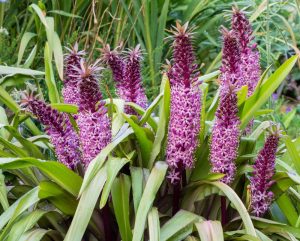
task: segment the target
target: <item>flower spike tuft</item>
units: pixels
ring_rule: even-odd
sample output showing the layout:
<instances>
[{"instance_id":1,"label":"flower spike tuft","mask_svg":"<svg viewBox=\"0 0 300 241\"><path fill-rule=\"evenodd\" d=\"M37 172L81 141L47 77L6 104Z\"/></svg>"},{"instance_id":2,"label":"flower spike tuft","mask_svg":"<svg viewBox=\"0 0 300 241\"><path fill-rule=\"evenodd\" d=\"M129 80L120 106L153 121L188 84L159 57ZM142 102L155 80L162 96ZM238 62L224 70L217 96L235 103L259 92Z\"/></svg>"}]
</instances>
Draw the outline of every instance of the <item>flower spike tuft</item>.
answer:
<instances>
[{"instance_id":1,"label":"flower spike tuft","mask_svg":"<svg viewBox=\"0 0 300 241\"><path fill-rule=\"evenodd\" d=\"M238 151L240 130L239 129L240 121L238 117L237 95L235 86L231 85L224 85L221 89L220 98L220 102L216 113L216 117L212 132L210 155L210 159L212 164L212 172L222 173L226 175L220 180L228 185L233 181L236 170L235 161Z\"/></svg>"},{"instance_id":2,"label":"flower spike tuft","mask_svg":"<svg viewBox=\"0 0 300 241\"><path fill-rule=\"evenodd\" d=\"M85 53L84 51L79 51L78 48L78 43L74 43L76 44L70 49L68 48L66 49L70 52L66 55L64 62L65 67L64 74L65 72L64 81L64 86L62 92L63 98L64 96L64 103L79 105L79 93L77 75L77 69L80 68L80 63L84 57Z\"/></svg>"},{"instance_id":3,"label":"flower spike tuft","mask_svg":"<svg viewBox=\"0 0 300 241\"><path fill-rule=\"evenodd\" d=\"M103 55L103 59L111 68L114 80L116 82L117 92L118 96L123 99L127 102L132 102L137 104L146 110L148 103L147 98L144 90L142 84L142 80L140 66L141 59L142 59L140 46L138 45L133 49L126 52L126 59L122 58L120 54L117 50L111 50L108 44L102 51ZM135 111L130 107L126 106L125 112L128 114L135 114Z\"/></svg>"},{"instance_id":4,"label":"flower spike tuft","mask_svg":"<svg viewBox=\"0 0 300 241\"><path fill-rule=\"evenodd\" d=\"M79 146L79 140L77 134L73 128L71 123L67 114L63 113L60 113L56 110L52 108L43 101L38 98L33 92L22 93L21 107L28 111L38 118L38 119L45 127L46 133L50 136L50 140L54 147L56 155L59 161L71 169L74 169L81 160L81 156Z\"/></svg>"},{"instance_id":5,"label":"flower spike tuft","mask_svg":"<svg viewBox=\"0 0 300 241\"><path fill-rule=\"evenodd\" d=\"M268 209L273 199L274 194L269 190L273 183L272 178L274 174L276 156L276 152L278 147L279 141L281 134L280 130L279 125L272 125L269 131L269 134L262 149L260 151L255 161L253 168L253 174L250 179L251 199L251 206L253 214L259 217L263 215Z\"/></svg>"},{"instance_id":6,"label":"flower spike tuft","mask_svg":"<svg viewBox=\"0 0 300 241\"><path fill-rule=\"evenodd\" d=\"M107 110L102 100L102 96L98 82L97 77L99 77L99 71L102 69L98 66L98 62L92 65L88 65L82 61L78 70L79 89L80 91L79 112L77 118L77 122L79 129L80 142L81 142L83 154L83 162L86 167L100 152L111 140L111 122L107 115Z\"/></svg>"}]
</instances>

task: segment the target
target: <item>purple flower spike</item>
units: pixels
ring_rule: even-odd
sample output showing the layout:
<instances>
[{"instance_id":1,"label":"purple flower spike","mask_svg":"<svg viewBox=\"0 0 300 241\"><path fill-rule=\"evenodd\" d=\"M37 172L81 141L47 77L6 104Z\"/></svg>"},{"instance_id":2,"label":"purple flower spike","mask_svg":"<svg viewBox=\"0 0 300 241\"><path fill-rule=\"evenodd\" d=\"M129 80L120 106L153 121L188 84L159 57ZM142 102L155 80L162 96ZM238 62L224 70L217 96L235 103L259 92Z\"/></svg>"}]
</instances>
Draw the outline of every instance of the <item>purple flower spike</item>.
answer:
<instances>
[{"instance_id":1,"label":"purple flower spike","mask_svg":"<svg viewBox=\"0 0 300 241\"><path fill-rule=\"evenodd\" d=\"M187 30L187 24L182 26L177 22L177 27L174 32L173 55L173 67L168 63L168 74L171 84L171 110L168 133L167 157L167 161L170 170L168 177L173 185L181 181L181 173L187 168L192 168L194 164L194 153L198 144L198 136L200 128L201 98L201 93L198 87L192 85L196 78L195 69L196 71L197 66L194 62L194 55L191 43L191 34Z\"/></svg>"},{"instance_id":2,"label":"purple flower spike","mask_svg":"<svg viewBox=\"0 0 300 241\"><path fill-rule=\"evenodd\" d=\"M210 151L210 158L212 165L212 172L221 173L225 174L221 181L227 184L229 184L233 181L236 170L235 161L238 151L240 130L239 129L240 121L238 117L237 96L235 87L231 85L224 85L221 90L220 96L220 100L218 108L216 113L216 117L212 132L211 144Z\"/></svg>"},{"instance_id":3,"label":"purple flower spike","mask_svg":"<svg viewBox=\"0 0 300 241\"><path fill-rule=\"evenodd\" d=\"M99 83L98 82L96 73L97 73L102 69L96 65L98 64L96 63L93 65L89 66L83 61L81 61L80 66L80 68L76 68L77 72L75 76L79 82L78 84L79 88L79 110L80 112L89 111L94 112L98 109L97 104L103 105L102 103L98 103L102 100L102 95L100 91Z\"/></svg>"},{"instance_id":4,"label":"purple flower spike","mask_svg":"<svg viewBox=\"0 0 300 241\"><path fill-rule=\"evenodd\" d=\"M102 50L103 55L103 59L109 66L111 68L114 80L116 83L118 91L122 91L122 87L124 80L125 61L122 58L117 50L110 50L110 46L108 45L106 45ZM124 98L123 93L118 93L121 98Z\"/></svg>"},{"instance_id":5,"label":"purple flower spike","mask_svg":"<svg viewBox=\"0 0 300 241\"><path fill-rule=\"evenodd\" d=\"M79 112L77 122L80 132L80 138L82 147L83 155L83 161L86 168L90 162L99 154L101 150L107 146L111 141L111 124L110 120L107 116L105 107L103 107L96 112L86 111L88 112Z\"/></svg>"},{"instance_id":6,"label":"purple flower spike","mask_svg":"<svg viewBox=\"0 0 300 241\"><path fill-rule=\"evenodd\" d=\"M147 98L145 94L144 90L142 86L142 82L140 66L141 56L140 45L136 46L136 48L129 50L125 60L121 57L117 50L110 50L110 47L107 45L102 51L104 60L111 68L114 80L116 82L117 92L118 96L123 99L127 102L132 102L137 104L146 110L148 103ZM126 106L125 112L128 114L135 114L135 111L130 107Z\"/></svg>"},{"instance_id":7,"label":"purple flower spike","mask_svg":"<svg viewBox=\"0 0 300 241\"><path fill-rule=\"evenodd\" d=\"M124 83L123 88L121 92L124 94L125 100L125 101L129 102L133 102L137 104L143 108L146 109L148 104L147 98L145 94L144 90L142 86L141 73L140 67L141 55L140 47L138 44L136 47L128 52L126 60L126 64L124 72ZM131 108L127 108L125 111L129 114L133 114L136 112Z\"/></svg>"},{"instance_id":8,"label":"purple flower spike","mask_svg":"<svg viewBox=\"0 0 300 241\"><path fill-rule=\"evenodd\" d=\"M172 71L170 80L171 84L184 84L185 86L189 86L197 79L195 78L200 74L195 71L199 67L195 62L195 58L191 41L191 33L187 31L188 25L187 23L182 26L177 22L176 24L176 28L172 31L174 35L173 49L173 64Z\"/></svg>"},{"instance_id":9,"label":"purple flower spike","mask_svg":"<svg viewBox=\"0 0 300 241\"><path fill-rule=\"evenodd\" d=\"M167 162L171 171L168 176L172 183L175 183L180 180L180 172L186 168L193 168L194 162L194 153L198 143L198 136L200 128L201 95L199 90L196 88L190 88L180 84L171 87L171 112L168 133Z\"/></svg>"},{"instance_id":10,"label":"purple flower spike","mask_svg":"<svg viewBox=\"0 0 300 241\"><path fill-rule=\"evenodd\" d=\"M222 65L220 69L221 73L220 81L221 79L221 85L231 84L235 86L237 82L241 77L240 61L241 61L239 46L238 41L236 37L233 32L234 31L228 31L224 26L221 30L223 37L222 59ZM242 86L237 86L238 88Z\"/></svg>"},{"instance_id":11,"label":"purple flower spike","mask_svg":"<svg viewBox=\"0 0 300 241\"><path fill-rule=\"evenodd\" d=\"M97 63L89 67L86 63L81 62L81 69L78 70L79 75L78 79L79 79L80 100L79 111L77 118L77 122L79 129L79 133L83 154L83 164L87 167L90 162L99 154L101 150L109 144L111 140L111 124L110 120L107 115L107 110L102 99L102 95L100 91L96 73L101 68L97 67Z\"/></svg>"},{"instance_id":12,"label":"purple flower spike","mask_svg":"<svg viewBox=\"0 0 300 241\"><path fill-rule=\"evenodd\" d=\"M265 143L263 147L259 153L255 161L253 168L253 174L250 179L251 197L251 206L253 214L259 217L263 215L268 209L273 199L274 195L269 189L273 183L272 178L274 174L276 155L277 150L280 137L280 133L279 126L273 126L271 132L267 138Z\"/></svg>"},{"instance_id":13,"label":"purple flower spike","mask_svg":"<svg viewBox=\"0 0 300 241\"><path fill-rule=\"evenodd\" d=\"M249 21L246 17L244 13L235 7L233 8L232 23L232 29L238 41L241 55L241 64L240 62L242 73L242 77L238 80L237 87L241 88L240 87L244 85L248 85L248 96L251 96L260 78L260 56L255 44L252 43L254 38L252 28Z\"/></svg>"},{"instance_id":14,"label":"purple flower spike","mask_svg":"<svg viewBox=\"0 0 300 241\"><path fill-rule=\"evenodd\" d=\"M71 169L74 169L77 164L81 160L81 156L79 148L79 140L77 134L74 130L66 113L59 113L57 110L53 109L43 101L39 99L31 93L29 94L24 94L20 105L37 117L40 122L45 126L45 131L50 137L50 141L54 146L56 155L59 161Z\"/></svg>"},{"instance_id":15,"label":"purple flower spike","mask_svg":"<svg viewBox=\"0 0 300 241\"><path fill-rule=\"evenodd\" d=\"M64 74L65 72L64 83L64 87L62 91L62 94L64 98L64 102L68 104L72 104L79 105L79 96L78 81L76 77L77 73L77 69L80 68L80 63L83 58L84 54L84 51L78 51L78 43L75 43L74 47L72 49L68 49L69 51L65 58L65 67Z\"/></svg>"}]
</instances>

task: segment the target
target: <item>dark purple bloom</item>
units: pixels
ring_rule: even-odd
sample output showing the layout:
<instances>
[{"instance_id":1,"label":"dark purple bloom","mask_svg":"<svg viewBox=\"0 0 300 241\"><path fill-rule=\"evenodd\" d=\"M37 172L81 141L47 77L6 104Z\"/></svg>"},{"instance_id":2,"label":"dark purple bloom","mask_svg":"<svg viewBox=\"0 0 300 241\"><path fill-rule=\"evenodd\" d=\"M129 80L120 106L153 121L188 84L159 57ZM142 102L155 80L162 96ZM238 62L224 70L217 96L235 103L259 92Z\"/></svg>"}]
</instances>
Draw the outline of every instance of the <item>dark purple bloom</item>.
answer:
<instances>
[{"instance_id":1,"label":"dark purple bloom","mask_svg":"<svg viewBox=\"0 0 300 241\"><path fill-rule=\"evenodd\" d=\"M198 143L198 136L200 128L201 95L199 89L187 87L181 84L172 86L171 91L171 113L168 134L167 160L170 170L169 177L172 183L176 183L176 181L180 181L180 172L186 168L192 168L194 164L194 153Z\"/></svg>"},{"instance_id":2,"label":"dark purple bloom","mask_svg":"<svg viewBox=\"0 0 300 241\"><path fill-rule=\"evenodd\" d=\"M124 86L123 88L124 82L125 60L121 57L120 53L116 50L110 50L110 46L106 44L105 49L104 47L102 51L103 53L103 59L109 66L112 72L113 78L116 83L117 91L118 96L123 99L127 99L124 93Z\"/></svg>"},{"instance_id":3,"label":"dark purple bloom","mask_svg":"<svg viewBox=\"0 0 300 241\"><path fill-rule=\"evenodd\" d=\"M64 77L64 86L62 92L62 94L64 98L64 102L68 104L72 104L79 105L79 96L78 81L76 77L77 75L77 69L80 68L80 63L83 58L84 52L85 51L78 51L78 44L76 43L72 49L68 49L69 51L65 58L65 64L64 62L65 67L64 72L65 76Z\"/></svg>"},{"instance_id":4,"label":"dark purple bloom","mask_svg":"<svg viewBox=\"0 0 300 241\"><path fill-rule=\"evenodd\" d=\"M221 85L232 84L232 85L236 85L242 74L241 71L241 57L238 40L237 39L233 32L234 31L229 31L225 28L222 28L221 30L223 37L222 59L222 64L220 69L221 73L220 79L221 81ZM236 86L239 88L242 86Z\"/></svg>"},{"instance_id":5,"label":"dark purple bloom","mask_svg":"<svg viewBox=\"0 0 300 241\"><path fill-rule=\"evenodd\" d=\"M169 77L171 84L181 84L186 86L190 86L196 79L196 77L200 74L196 72L198 66L195 62L195 58L191 41L191 33L187 31L188 24L180 26L178 22L176 28L173 32L174 33L173 52L173 67L171 68L171 72L172 78Z\"/></svg>"},{"instance_id":6,"label":"dark purple bloom","mask_svg":"<svg viewBox=\"0 0 300 241\"><path fill-rule=\"evenodd\" d=\"M244 85L248 85L248 96L252 95L253 92L260 78L260 56L255 44L252 42L254 38L252 29L251 25L249 21L243 12L238 9L234 7L233 9L232 22L232 30L238 41L240 52L240 56L241 60L240 64L241 72L242 70L241 78L238 79L237 86L239 88Z\"/></svg>"},{"instance_id":7,"label":"dark purple bloom","mask_svg":"<svg viewBox=\"0 0 300 241\"><path fill-rule=\"evenodd\" d=\"M68 167L73 169L81 159L81 156L79 148L79 140L77 134L73 128L71 124L67 114L63 113L60 113L56 110L52 108L43 101L39 99L31 93L29 94L24 94L21 102L21 106L26 108L30 112L37 117L40 122L45 126L45 131L50 137L50 141L54 146L56 155L59 161Z\"/></svg>"},{"instance_id":8,"label":"dark purple bloom","mask_svg":"<svg viewBox=\"0 0 300 241\"><path fill-rule=\"evenodd\" d=\"M238 152L240 130L239 129L240 121L238 117L237 95L235 87L232 85L225 85L221 87L220 100L218 108L216 114L215 122L212 130L212 134L210 152L210 158L212 165L212 172L221 173L225 174L221 181L227 184L229 184L233 181L236 169L235 162Z\"/></svg>"},{"instance_id":9,"label":"dark purple bloom","mask_svg":"<svg viewBox=\"0 0 300 241\"><path fill-rule=\"evenodd\" d=\"M173 184L180 182L182 171L186 168L192 168L194 164L194 153L198 144L198 136L200 128L201 97L201 93L198 87L192 85L195 79L196 75L195 71L197 67L194 63L194 56L190 38L191 38L190 34L187 30L187 25L181 26L177 23L177 27L174 32L173 55L173 66L169 69L168 74L171 84L171 110L168 133L167 158L167 162L170 169L168 177Z\"/></svg>"},{"instance_id":10,"label":"dark purple bloom","mask_svg":"<svg viewBox=\"0 0 300 241\"><path fill-rule=\"evenodd\" d=\"M269 190L273 183L272 178L274 174L275 163L276 157L276 153L278 146L280 135L279 127L275 126L267 138L263 147L259 153L255 161L253 168L253 174L250 179L251 197L251 203L252 213L258 217L263 215L268 209L271 204L272 200L273 200L274 194Z\"/></svg>"},{"instance_id":11,"label":"dark purple bloom","mask_svg":"<svg viewBox=\"0 0 300 241\"><path fill-rule=\"evenodd\" d=\"M123 99L127 102L132 102L137 104L146 110L148 101L143 88L142 83L142 79L140 67L141 55L140 46L138 45L135 49L129 50L125 59L122 58L116 50L111 51L107 45L103 51L104 53L103 58L109 65L112 71L114 79L116 83L118 96ZM127 106L125 112L129 114L135 114L135 112L132 108Z\"/></svg>"},{"instance_id":12,"label":"dark purple bloom","mask_svg":"<svg viewBox=\"0 0 300 241\"><path fill-rule=\"evenodd\" d=\"M77 122L79 129L79 133L83 154L83 161L86 166L96 157L105 146L110 143L111 139L111 124L110 120L107 115L107 110L102 100L102 96L97 79L96 73L100 68L96 65L89 66L85 63L81 62L81 69L78 69L79 89L80 96L79 107L79 112L77 116Z\"/></svg>"},{"instance_id":13,"label":"dark purple bloom","mask_svg":"<svg viewBox=\"0 0 300 241\"><path fill-rule=\"evenodd\" d=\"M102 99L102 95L100 89L99 83L98 82L96 73L98 73L101 69L101 68L97 66L97 63L93 65L89 66L86 62L82 61L81 60L80 67L81 68L76 68L76 74L74 75L77 79L79 83L78 82L79 94L79 110L80 112L89 111L94 112L98 110L98 104L102 105L104 104L100 103Z\"/></svg>"}]
</instances>

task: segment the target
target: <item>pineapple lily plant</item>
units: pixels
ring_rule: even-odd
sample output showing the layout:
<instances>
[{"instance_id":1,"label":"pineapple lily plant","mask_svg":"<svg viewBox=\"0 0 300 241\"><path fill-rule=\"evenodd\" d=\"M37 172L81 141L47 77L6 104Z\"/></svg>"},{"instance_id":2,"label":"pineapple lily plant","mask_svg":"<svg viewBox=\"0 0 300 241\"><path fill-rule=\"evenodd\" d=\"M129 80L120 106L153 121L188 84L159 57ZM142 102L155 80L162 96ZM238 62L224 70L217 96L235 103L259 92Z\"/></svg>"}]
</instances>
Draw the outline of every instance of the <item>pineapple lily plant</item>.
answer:
<instances>
[{"instance_id":1,"label":"pineapple lily plant","mask_svg":"<svg viewBox=\"0 0 300 241\"><path fill-rule=\"evenodd\" d=\"M118 240L129 241L151 240L296 240L300 238L300 209L299 204L300 166L299 139L291 140L280 126L271 119L260 121L272 111L266 104L270 97L289 73L297 60L297 55L284 62L273 74L260 69L259 55L250 23L244 13L233 7L231 29L222 28L222 58L220 70L203 76L194 52L192 31L188 24L176 24L171 31L171 41L172 57L163 70L159 95L151 102L146 97L141 70L143 53L139 45L126 51L121 47L112 50L109 45L103 46L99 60L90 65L85 52L76 45L66 51L63 68L59 65L58 70L64 70L62 96L58 92L54 79L51 58L57 56L56 50L46 44L44 57L51 60L46 62L45 71L49 101L45 101L38 82L34 77L35 86L28 84L15 90L1 81L0 92L1 111L0 148L0 240L64 240L68 241L93 240ZM116 88L116 97L104 98L100 87L104 69L109 69ZM217 83L218 88L213 97L209 94ZM30 76L40 74L37 70L23 75Z\"/></svg>"}]
</instances>

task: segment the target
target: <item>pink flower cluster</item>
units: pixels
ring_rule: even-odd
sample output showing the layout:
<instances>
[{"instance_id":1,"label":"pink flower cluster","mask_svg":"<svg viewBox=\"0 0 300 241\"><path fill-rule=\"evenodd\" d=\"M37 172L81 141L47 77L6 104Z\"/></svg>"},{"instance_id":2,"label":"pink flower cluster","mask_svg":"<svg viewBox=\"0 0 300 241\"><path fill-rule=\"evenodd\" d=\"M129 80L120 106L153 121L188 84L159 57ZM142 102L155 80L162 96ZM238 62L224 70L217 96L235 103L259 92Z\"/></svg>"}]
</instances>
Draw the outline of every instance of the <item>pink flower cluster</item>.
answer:
<instances>
[{"instance_id":1,"label":"pink flower cluster","mask_svg":"<svg viewBox=\"0 0 300 241\"><path fill-rule=\"evenodd\" d=\"M170 170L168 177L173 184L180 182L182 172L187 168L192 168L194 164L194 153L198 144L198 136L200 128L201 96L199 86L192 86L196 79L197 72L196 74L197 65L194 63L195 59L191 42L191 34L187 30L187 24L182 26L177 23L177 27L174 31L173 54L172 66L169 70L168 73L171 85L171 105L169 127L168 132L167 161Z\"/></svg>"},{"instance_id":2,"label":"pink flower cluster","mask_svg":"<svg viewBox=\"0 0 300 241\"><path fill-rule=\"evenodd\" d=\"M211 141L210 158L212 165L212 172L225 174L221 181L227 184L229 184L233 181L236 170L236 167L234 162L237 157L237 153L239 144L239 139L240 131L239 129L240 121L238 117L237 99L236 90L233 85L224 85L221 90L220 97L220 103L217 110L215 122L213 127Z\"/></svg>"},{"instance_id":3,"label":"pink flower cluster","mask_svg":"<svg viewBox=\"0 0 300 241\"><path fill-rule=\"evenodd\" d=\"M77 116L77 122L79 129L79 134L83 155L83 162L86 167L98 154L99 154L101 150L109 144L111 140L111 122L107 114L107 110L102 100L102 96L97 79L96 73L100 70L96 64L89 66L85 63L81 61L81 68L77 69L78 73L79 87L79 112Z\"/></svg>"},{"instance_id":4,"label":"pink flower cluster","mask_svg":"<svg viewBox=\"0 0 300 241\"><path fill-rule=\"evenodd\" d=\"M26 110L30 112L38 118L41 123L45 126L46 133L50 136L50 140L54 147L56 155L59 161L71 169L74 169L81 160L81 155L79 147L79 139L77 134L74 130L66 113L60 113L56 110L52 108L43 101L39 99L32 93L24 93L22 97L21 103L21 107L26 108Z\"/></svg>"},{"instance_id":5,"label":"pink flower cluster","mask_svg":"<svg viewBox=\"0 0 300 241\"><path fill-rule=\"evenodd\" d=\"M248 85L248 96L252 95L253 92L260 78L260 56L258 50L257 52L256 44L252 42L254 38L252 29L251 25L249 21L243 12L238 9L234 7L233 9L232 22L232 30L238 41L239 45L240 56L240 60L241 78L236 82L238 88L244 85Z\"/></svg>"},{"instance_id":6,"label":"pink flower cluster","mask_svg":"<svg viewBox=\"0 0 300 241\"><path fill-rule=\"evenodd\" d=\"M76 70L74 67L78 68L80 67L80 63L83 58L84 54L84 51L78 51L78 44L76 43L73 48L67 50L70 52L66 55L64 62L65 65L64 70L64 86L62 90L62 94L64 99L64 102L68 104L72 104L79 105L79 96L78 81L76 77Z\"/></svg>"},{"instance_id":7,"label":"pink flower cluster","mask_svg":"<svg viewBox=\"0 0 300 241\"><path fill-rule=\"evenodd\" d=\"M251 199L251 203L252 213L257 216L262 216L268 209L273 199L274 195L269 189L273 183L272 178L274 174L275 163L276 157L276 153L278 146L280 135L279 127L275 127L271 132L267 138L263 147L259 153L255 161L253 168L253 173L250 179Z\"/></svg>"},{"instance_id":8,"label":"pink flower cluster","mask_svg":"<svg viewBox=\"0 0 300 241\"><path fill-rule=\"evenodd\" d=\"M259 55L255 44L250 43L253 40L252 29L250 24L244 13L234 7L232 18L232 30L222 29L223 41L221 74L220 99L219 107L216 114L215 123L212 130L211 149L210 157L212 165L212 172L219 172L225 174L222 180L224 183L229 184L233 181L236 169L235 162L237 155L239 143L240 131L239 127L240 123L238 114L237 91L244 85L248 86L248 97L252 94L256 86L260 76ZM252 121L246 129L246 132L251 131Z\"/></svg>"},{"instance_id":9,"label":"pink flower cluster","mask_svg":"<svg viewBox=\"0 0 300 241\"><path fill-rule=\"evenodd\" d=\"M146 110L148 103L147 98L144 90L142 84L142 79L140 66L141 58L141 52L139 44L133 49L129 50L123 59L117 51L118 50L110 50L110 46L106 46L103 50L103 58L105 62L109 65L112 71L113 77L116 83L117 91L118 96L123 99L127 102L132 102L137 104ZM128 114L135 114L135 111L130 107L126 106L125 112Z\"/></svg>"}]
</instances>

